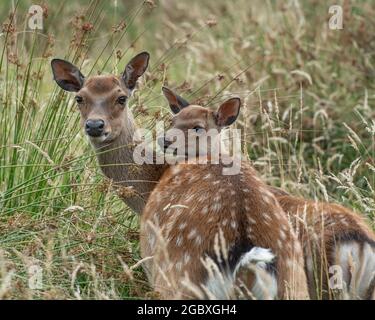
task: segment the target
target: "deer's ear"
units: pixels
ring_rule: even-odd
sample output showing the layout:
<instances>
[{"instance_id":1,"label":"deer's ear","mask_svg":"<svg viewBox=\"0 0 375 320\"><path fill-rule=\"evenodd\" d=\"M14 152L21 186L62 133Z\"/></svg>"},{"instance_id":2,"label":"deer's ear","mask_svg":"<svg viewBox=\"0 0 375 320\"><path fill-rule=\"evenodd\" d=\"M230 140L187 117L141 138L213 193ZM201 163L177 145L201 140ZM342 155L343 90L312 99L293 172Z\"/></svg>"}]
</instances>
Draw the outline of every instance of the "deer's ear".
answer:
<instances>
[{"instance_id":1,"label":"deer's ear","mask_svg":"<svg viewBox=\"0 0 375 320\"><path fill-rule=\"evenodd\" d=\"M141 52L130 60L130 61L127 65L122 76L123 79L125 84L128 89L133 90L139 77L143 75L147 68L148 67L150 55L146 52Z\"/></svg>"},{"instance_id":2,"label":"deer's ear","mask_svg":"<svg viewBox=\"0 0 375 320\"><path fill-rule=\"evenodd\" d=\"M59 86L63 89L67 91L71 91L75 92L79 91L82 87L84 82L84 77L78 68L69 62L61 59L53 59L51 62L52 71L53 73L54 79Z\"/></svg>"},{"instance_id":3,"label":"deer's ear","mask_svg":"<svg viewBox=\"0 0 375 320\"><path fill-rule=\"evenodd\" d=\"M190 105L191 104L177 94L176 94L171 90L166 87L162 87L162 90L164 95L168 101L171 109L174 114L177 114L181 109L186 107Z\"/></svg>"},{"instance_id":4,"label":"deer's ear","mask_svg":"<svg viewBox=\"0 0 375 320\"><path fill-rule=\"evenodd\" d=\"M230 125L237 119L239 112L241 104L241 100L238 98L232 98L226 101L221 105L216 113L216 121L217 125L221 127L225 127Z\"/></svg>"}]
</instances>

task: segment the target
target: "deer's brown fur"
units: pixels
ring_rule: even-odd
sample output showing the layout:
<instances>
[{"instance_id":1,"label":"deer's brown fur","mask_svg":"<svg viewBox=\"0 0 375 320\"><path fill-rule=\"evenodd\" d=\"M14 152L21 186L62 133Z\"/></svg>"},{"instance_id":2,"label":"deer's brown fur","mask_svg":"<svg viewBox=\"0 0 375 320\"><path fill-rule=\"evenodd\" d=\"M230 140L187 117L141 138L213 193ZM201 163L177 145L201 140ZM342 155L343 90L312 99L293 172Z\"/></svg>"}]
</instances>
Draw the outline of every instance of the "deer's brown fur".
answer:
<instances>
[{"instance_id":1,"label":"deer's brown fur","mask_svg":"<svg viewBox=\"0 0 375 320\"><path fill-rule=\"evenodd\" d=\"M363 218L354 212L337 204L311 201L288 195L279 195L275 192L277 199L283 209L289 216L294 228L298 230L298 235L304 251L306 267L309 284L310 296L316 298L335 298L335 293L328 287L329 279L333 274L328 268L332 266L340 266L346 287L343 293L347 298L356 299L373 299L375 284L375 234L366 224ZM323 290L323 295L317 293Z\"/></svg>"},{"instance_id":2,"label":"deer's brown fur","mask_svg":"<svg viewBox=\"0 0 375 320\"><path fill-rule=\"evenodd\" d=\"M141 217L141 251L143 256L153 256L154 260L147 265L153 286L165 297L173 297L179 294L187 298L194 293L180 285L177 290L167 282L179 283L187 277L195 286L209 286L209 275L202 260L207 256L220 262L220 257L215 257L215 239L221 232L225 243L228 265L225 271L231 276L234 267L245 253L254 247L269 248L277 257L274 265L278 288L278 296L282 298L307 298L307 288L302 251L299 243L282 209L274 196L267 188L247 161L242 161L240 173L235 175L222 175L223 165L209 163L204 165L179 163L165 171L159 183L152 192ZM225 109L222 104L217 114L199 106L186 106L173 118L173 128L191 129L199 123L208 130L215 124L219 127L223 117L233 122L231 117L238 112ZM176 110L176 105L171 105L172 110ZM162 238L163 246L157 239ZM249 289L253 285L248 283ZM228 124L224 120L223 125Z\"/></svg>"},{"instance_id":3,"label":"deer's brown fur","mask_svg":"<svg viewBox=\"0 0 375 320\"><path fill-rule=\"evenodd\" d=\"M85 78L78 68L69 62L59 59L53 59L51 64L55 80L60 87L67 91L73 91L80 100L78 106L81 116L81 124L84 129L86 121L100 119L104 121L104 134L98 137L88 137L91 143L95 149L100 166L104 174L113 181L116 187L131 187L131 189L120 193L129 207L138 213L142 212L149 195L165 169L165 165L136 165L133 158L133 149L136 142L134 138L137 127L131 111L127 105L127 101L131 96L137 80L145 71L148 65L149 57L148 53L142 52L134 57L127 65L123 74L119 76L111 75L101 75ZM122 96L127 98L125 104L120 104L117 99Z\"/></svg>"}]
</instances>

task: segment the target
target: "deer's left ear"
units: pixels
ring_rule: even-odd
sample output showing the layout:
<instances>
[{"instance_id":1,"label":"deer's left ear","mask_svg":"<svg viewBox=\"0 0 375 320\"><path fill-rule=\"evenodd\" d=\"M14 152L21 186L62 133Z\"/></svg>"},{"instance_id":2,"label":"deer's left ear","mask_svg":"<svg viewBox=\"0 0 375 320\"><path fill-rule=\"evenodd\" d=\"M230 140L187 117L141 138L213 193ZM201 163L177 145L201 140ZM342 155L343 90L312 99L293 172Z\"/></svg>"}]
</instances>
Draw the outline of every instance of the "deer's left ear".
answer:
<instances>
[{"instance_id":1,"label":"deer's left ear","mask_svg":"<svg viewBox=\"0 0 375 320\"><path fill-rule=\"evenodd\" d=\"M191 104L180 96L176 94L171 90L166 87L163 86L162 89L164 95L168 101L171 109L174 114L176 114L182 110L180 109L182 109L190 105Z\"/></svg>"},{"instance_id":2,"label":"deer's left ear","mask_svg":"<svg viewBox=\"0 0 375 320\"><path fill-rule=\"evenodd\" d=\"M123 79L125 84L128 89L133 90L139 77L143 75L146 70L148 66L150 55L146 52L142 52L137 55L131 59L129 63L128 63L122 76Z\"/></svg>"},{"instance_id":3,"label":"deer's left ear","mask_svg":"<svg viewBox=\"0 0 375 320\"><path fill-rule=\"evenodd\" d=\"M223 103L219 108L216 113L216 121L217 125L221 127L225 127L231 125L237 118L239 114L241 104L241 100L238 98L231 98Z\"/></svg>"}]
</instances>

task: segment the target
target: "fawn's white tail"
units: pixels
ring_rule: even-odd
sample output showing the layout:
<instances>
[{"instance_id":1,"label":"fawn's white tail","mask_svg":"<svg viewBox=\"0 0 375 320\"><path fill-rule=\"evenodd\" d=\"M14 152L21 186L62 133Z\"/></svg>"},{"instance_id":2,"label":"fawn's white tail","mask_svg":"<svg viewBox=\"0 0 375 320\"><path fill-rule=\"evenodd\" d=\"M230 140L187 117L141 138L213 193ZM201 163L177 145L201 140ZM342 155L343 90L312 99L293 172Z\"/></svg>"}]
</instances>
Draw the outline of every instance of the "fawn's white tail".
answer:
<instances>
[{"instance_id":1,"label":"fawn's white tail","mask_svg":"<svg viewBox=\"0 0 375 320\"><path fill-rule=\"evenodd\" d=\"M277 297L277 280L274 272L268 267L272 266L275 256L270 249L267 249L259 247L253 247L252 249L243 255L237 264L234 271L234 278L239 278L241 273L246 270L250 270L254 271L254 275L255 279L249 288L252 293L254 298L263 300L266 299L273 299ZM245 286L251 284L242 283Z\"/></svg>"}]
</instances>

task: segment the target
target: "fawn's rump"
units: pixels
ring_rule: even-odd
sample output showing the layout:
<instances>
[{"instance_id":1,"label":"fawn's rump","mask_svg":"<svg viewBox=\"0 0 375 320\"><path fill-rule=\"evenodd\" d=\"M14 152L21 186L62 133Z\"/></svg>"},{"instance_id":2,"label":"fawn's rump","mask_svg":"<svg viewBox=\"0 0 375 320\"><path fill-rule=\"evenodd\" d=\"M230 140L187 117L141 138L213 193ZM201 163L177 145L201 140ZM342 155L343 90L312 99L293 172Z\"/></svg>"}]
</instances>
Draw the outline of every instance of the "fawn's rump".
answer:
<instances>
[{"instance_id":1,"label":"fawn's rump","mask_svg":"<svg viewBox=\"0 0 375 320\"><path fill-rule=\"evenodd\" d=\"M315 254L310 251L305 251L306 269L309 285L310 295L312 299L358 299L375 300L375 243L371 240L337 240L330 246L330 250L323 255L319 256L322 252L315 250Z\"/></svg>"},{"instance_id":2,"label":"fawn's rump","mask_svg":"<svg viewBox=\"0 0 375 320\"><path fill-rule=\"evenodd\" d=\"M332 258L334 265L341 267L342 273L342 287L344 298L355 299L375 299L375 243L371 241L363 241L354 240L350 241L343 241L335 246Z\"/></svg>"}]
</instances>

